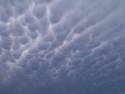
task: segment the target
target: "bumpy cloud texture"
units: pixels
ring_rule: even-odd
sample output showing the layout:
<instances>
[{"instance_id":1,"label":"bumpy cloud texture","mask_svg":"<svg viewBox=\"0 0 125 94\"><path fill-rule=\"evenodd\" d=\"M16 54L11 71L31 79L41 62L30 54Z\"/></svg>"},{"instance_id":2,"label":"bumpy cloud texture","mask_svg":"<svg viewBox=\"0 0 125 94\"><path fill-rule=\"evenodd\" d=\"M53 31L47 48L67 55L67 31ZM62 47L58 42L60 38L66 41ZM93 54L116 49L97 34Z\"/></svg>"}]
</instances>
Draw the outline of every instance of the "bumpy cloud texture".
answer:
<instances>
[{"instance_id":1,"label":"bumpy cloud texture","mask_svg":"<svg viewBox=\"0 0 125 94\"><path fill-rule=\"evenodd\" d=\"M123 0L0 0L0 94L124 94L125 92L125 18L125 1Z\"/></svg>"}]
</instances>

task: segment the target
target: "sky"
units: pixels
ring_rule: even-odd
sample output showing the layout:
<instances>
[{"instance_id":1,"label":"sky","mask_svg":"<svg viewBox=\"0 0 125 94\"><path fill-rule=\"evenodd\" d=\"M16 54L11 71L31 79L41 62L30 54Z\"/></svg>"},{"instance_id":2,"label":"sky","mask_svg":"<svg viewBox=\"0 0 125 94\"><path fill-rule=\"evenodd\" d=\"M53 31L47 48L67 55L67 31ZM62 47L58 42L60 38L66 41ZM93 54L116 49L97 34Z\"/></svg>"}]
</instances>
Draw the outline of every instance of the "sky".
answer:
<instances>
[{"instance_id":1,"label":"sky","mask_svg":"<svg viewBox=\"0 0 125 94\"><path fill-rule=\"evenodd\" d=\"M125 94L125 17L125 0L0 0L0 94Z\"/></svg>"}]
</instances>

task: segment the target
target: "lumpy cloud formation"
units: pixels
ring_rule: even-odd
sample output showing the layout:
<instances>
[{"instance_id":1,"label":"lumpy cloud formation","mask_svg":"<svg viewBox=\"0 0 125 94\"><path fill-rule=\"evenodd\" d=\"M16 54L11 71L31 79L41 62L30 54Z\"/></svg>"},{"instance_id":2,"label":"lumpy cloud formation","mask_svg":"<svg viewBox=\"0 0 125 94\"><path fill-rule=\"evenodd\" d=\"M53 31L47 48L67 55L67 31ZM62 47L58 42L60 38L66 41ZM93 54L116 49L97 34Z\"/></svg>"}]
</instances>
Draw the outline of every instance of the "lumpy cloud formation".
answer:
<instances>
[{"instance_id":1,"label":"lumpy cloud formation","mask_svg":"<svg viewBox=\"0 0 125 94\"><path fill-rule=\"evenodd\" d=\"M124 0L0 0L0 93L3 94L68 94L100 94L124 94L125 92L125 40L125 11Z\"/></svg>"}]
</instances>

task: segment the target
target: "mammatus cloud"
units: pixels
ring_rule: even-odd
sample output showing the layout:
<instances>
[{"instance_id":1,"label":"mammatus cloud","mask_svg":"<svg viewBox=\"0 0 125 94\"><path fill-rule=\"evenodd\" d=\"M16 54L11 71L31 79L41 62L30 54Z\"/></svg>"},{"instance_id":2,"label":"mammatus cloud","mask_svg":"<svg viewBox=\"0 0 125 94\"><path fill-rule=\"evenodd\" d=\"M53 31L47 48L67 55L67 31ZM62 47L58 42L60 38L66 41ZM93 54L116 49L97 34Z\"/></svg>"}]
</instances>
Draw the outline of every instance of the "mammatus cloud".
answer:
<instances>
[{"instance_id":1,"label":"mammatus cloud","mask_svg":"<svg viewBox=\"0 0 125 94\"><path fill-rule=\"evenodd\" d=\"M125 39L125 19L124 0L0 0L0 93L3 94L68 94L108 94L125 94L125 79L125 63L124 65L125 59Z\"/></svg>"}]
</instances>

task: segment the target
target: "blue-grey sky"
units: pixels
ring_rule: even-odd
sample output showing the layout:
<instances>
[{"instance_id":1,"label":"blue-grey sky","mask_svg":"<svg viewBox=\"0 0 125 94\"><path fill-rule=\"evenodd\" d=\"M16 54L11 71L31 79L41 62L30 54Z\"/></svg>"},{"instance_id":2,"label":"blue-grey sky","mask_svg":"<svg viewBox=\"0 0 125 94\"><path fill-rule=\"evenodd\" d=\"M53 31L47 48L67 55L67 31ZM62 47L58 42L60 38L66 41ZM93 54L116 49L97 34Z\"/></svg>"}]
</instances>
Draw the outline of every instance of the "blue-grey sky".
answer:
<instances>
[{"instance_id":1,"label":"blue-grey sky","mask_svg":"<svg viewBox=\"0 0 125 94\"><path fill-rule=\"evenodd\" d=\"M0 0L0 94L125 94L125 0Z\"/></svg>"}]
</instances>

